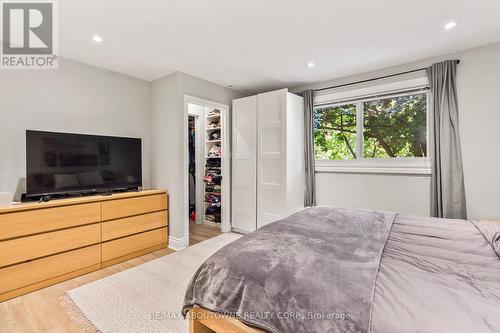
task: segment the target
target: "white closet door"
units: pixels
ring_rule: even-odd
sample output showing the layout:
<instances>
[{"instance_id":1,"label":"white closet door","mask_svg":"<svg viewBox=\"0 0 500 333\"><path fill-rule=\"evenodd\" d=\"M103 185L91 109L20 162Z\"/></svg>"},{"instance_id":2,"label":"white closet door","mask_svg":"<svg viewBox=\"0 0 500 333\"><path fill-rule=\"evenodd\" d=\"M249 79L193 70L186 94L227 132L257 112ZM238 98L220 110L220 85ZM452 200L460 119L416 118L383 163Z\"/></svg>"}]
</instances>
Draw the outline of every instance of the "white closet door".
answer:
<instances>
[{"instance_id":1,"label":"white closet door","mask_svg":"<svg viewBox=\"0 0 500 333\"><path fill-rule=\"evenodd\" d=\"M232 183L232 226L236 231L249 232L256 230L256 211L257 181L256 177L257 169L256 163L257 153L257 96L252 96L233 100L233 108L232 112L233 118L233 140Z\"/></svg>"},{"instance_id":2,"label":"white closet door","mask_svg":"<svg viewBox=\"0 0 500 333\"><path fill-rule=\"evenodd\" d=\"M286 90L279 90L258 95L258 170L257 175L258 179L257 184L257 229L281 218L285 215L285 182L286 178L284 161L285 157L285 136Z\"/></svg>"}]
</instances>

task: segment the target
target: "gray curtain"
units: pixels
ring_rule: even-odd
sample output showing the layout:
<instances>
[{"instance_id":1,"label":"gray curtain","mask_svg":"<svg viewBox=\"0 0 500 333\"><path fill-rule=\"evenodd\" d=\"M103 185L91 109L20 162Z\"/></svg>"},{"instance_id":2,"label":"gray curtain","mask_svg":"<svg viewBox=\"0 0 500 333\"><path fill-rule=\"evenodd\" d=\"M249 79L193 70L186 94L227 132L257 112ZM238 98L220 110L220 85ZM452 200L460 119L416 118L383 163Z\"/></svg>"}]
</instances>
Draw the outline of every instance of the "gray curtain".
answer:
<instances>
[{"instance_id":1,"label":"gray curtain","mask_svg":"<svg viewBox=\"0 0 500 333\"><path fill-rule=\"evenodd\" d=\"M466 218L466 203L459 129L459 120L456 85L456 71L457 61L453 60L434 64L426 70L430 85L433 101L433 119L430 149L430 154L432 170L431 181L431 215L436 217L453 218Z\"/></svg>"},{"instance_id":2,"label":"gray curtain","mask_svg":"<svg viewBox=\"0 0 500 333\"><path fill-rule=\"evenodd\" d=\"M314 90L308 90L303 92L304 104L304 143L305 165L305 194L304 203L305 207L316 205L315 190L315 158L314 153L313 120L313 106Z\"/></svg>"}]
</instances>

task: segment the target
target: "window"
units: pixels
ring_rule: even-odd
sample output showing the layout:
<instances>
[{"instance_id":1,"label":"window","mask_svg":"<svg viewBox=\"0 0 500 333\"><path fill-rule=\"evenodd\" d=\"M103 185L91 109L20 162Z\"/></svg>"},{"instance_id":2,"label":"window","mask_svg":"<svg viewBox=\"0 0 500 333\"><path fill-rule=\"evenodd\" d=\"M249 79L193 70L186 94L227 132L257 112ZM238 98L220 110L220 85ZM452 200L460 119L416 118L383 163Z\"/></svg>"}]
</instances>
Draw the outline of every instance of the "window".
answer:
<instances>
[{"instance_id":1,"label":"window","mask_svg":"<svg viewBox=\"0 0 500 333\"><path fill-rule=\"evenodd\" d=\"M382 98L378 97L366 98L345 103L315 106L313 123L314 127L315 157L320 167L345 166L363 167L361 171L368 171L365 167L375 167L379 172L381 168L393 168L392 171L401 172L401 168L410 167L423 167L426 174L428 169L427 150L427 141L428 91L421 89Z\"/></svg>"},{"instance_id":2,"label":"window","mask_svg":"<svg viewBox=\"0 0 500 333\"><path fill-rule=\"evenodd\" d=\"M356 158L356 104L347 104L342 106L324 107L316 108L314 114L313 123L314 121L315 155L316 159L331 160L347 160Z\"/></svg>"},{"instance_id":3,"label":"window","mask_svg":"<svg viewBox=\"0 0 500 333\"><path fill-rule=\"evenodd\" d=\"M363 150L363 158L411 157L425 157L427 152L427 128L426 124L427 110L427 98L426 94L419 94L417 95L409 95L366 102L363 103L363 137L364 141Z\"/></svg>"}]
</instances>

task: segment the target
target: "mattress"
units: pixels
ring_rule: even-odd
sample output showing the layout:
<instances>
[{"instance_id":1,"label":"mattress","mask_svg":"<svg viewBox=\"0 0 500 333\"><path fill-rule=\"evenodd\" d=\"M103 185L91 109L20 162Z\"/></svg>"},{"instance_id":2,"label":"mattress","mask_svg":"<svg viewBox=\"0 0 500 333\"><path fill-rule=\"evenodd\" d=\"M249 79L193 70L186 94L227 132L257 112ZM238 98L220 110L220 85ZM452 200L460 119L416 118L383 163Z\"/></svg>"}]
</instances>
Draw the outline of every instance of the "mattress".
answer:
<instances>
[{"instance_id":1,"label":"mattress","mask_svg":"<svg viewBox=\"0 0 500 333\"><path fill-rule=\"evenodd\" d=\"M500 259L492 241L500 239L500 224L486 227L464 220L454 220L412 216L385 212L314 207L273 223L239 239L218 251L203 264L192 279L187 291L183 311L185 315L191 306L198 306L237 317L245 323L273 332L378 332L500 332ZM318 316L307 317L311 313Z\"/></svg>"}]
</instances>

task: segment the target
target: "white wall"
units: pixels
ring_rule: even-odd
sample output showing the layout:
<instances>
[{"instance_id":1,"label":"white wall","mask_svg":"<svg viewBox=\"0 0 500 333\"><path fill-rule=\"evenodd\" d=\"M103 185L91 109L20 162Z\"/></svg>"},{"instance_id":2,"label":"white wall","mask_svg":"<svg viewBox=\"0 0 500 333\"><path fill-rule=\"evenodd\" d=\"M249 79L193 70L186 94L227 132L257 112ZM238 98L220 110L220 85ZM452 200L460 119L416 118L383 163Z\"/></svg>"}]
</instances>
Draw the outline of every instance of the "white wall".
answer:
<instances>
[{"instance_id":1,"label":"white wall","mask_svg":"<svg viewBox=\"0 0 500 333\"><path fill-rule=\"evenodd\" d=\"M435 62L447 59L461 59L457 72L460 125L468 215L469 219L481 218L500 219L500 149L498 145L500 139L500 43L498 43L440 57L353 76L296 88L292 90L297 92L309 89L315 89L372 78L428 66ZM430 179L424 176L326 173L317 175L317 190L318 204L348 207L361 207L399 211L399 212L423 215L429 215L430 189Z\"/></svg>"},{"instance_id":2,"label":"white wall","mask_svg":"<svg viewBox=\"0 0 500 333\"><path fill-rule=\"evenodd\" d=\"M486 218L500 220L500 84L500 43L489 46L470 50L457 55L461 60L458 73L458 91L460 114L460 124L467 206L468 218Z\"/></svg>"},{"instance_id":3,"label":"white wall","mask_svg":"<svg viewBox=\"0 0 500 333\"><path fill-rule=\"evenodd\" d=\"M183 182L186 170L184 170L184 149L183 145L184 121L184 95L189 95L225 104L231 106L232 99L243 96L240 92L211 83L180 72L177 72L153 82L152 90L153 134L152 159L152 177L153 187L169 190L169 228L172 243L179 244L186 241L188 236L184 234L183 210L184 198L189 193L184 193Z\"/></svg>"},{"instance_id":4,"label":"white wall","mask_svg":"<svg viewBox=\"0 0 500 333\"><path fill-rule=\"evenodd\" d=\"M428 215L429 209L429 200L430 178L426 176L414 176L383 174L360 174L338 173L318 173L316 176L317 192L317 205L329 205L346 208L357 208L380 209L418 215Z\"/></svg>"},{"instance_id":5,"label":"white wall","mask_svg":"<svg viewBox=\"0 0 500 333\"><path fill-rule=\"evenodd\" d=\"M143 184L146 189L150 186L151 134L151 83L69 60L59 59L59 70L0 70L0 192L14 193L18 180L25 175L25 130L29 129L81 133L139 137L143 139Z\"/></svg>"}]
</instances>

